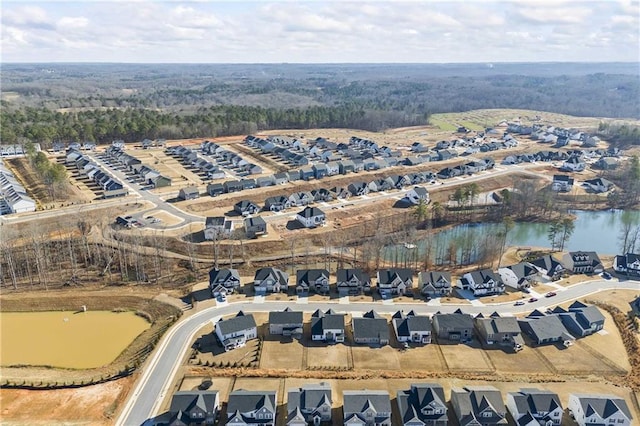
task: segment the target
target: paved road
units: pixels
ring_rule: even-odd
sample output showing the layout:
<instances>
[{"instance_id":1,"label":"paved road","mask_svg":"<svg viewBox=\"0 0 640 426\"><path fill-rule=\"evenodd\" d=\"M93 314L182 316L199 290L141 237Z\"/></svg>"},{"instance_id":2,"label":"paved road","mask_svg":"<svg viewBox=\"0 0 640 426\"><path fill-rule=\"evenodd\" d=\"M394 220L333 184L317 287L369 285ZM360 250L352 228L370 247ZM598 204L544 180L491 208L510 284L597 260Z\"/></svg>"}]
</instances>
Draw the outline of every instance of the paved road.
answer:
<instances>
[{"instance_id":1,"label":"paved road","mask_svg":"<svg viewBox=\"0 0 640 426\"><path fill-rule=\"evenodd\" d=\"M249 312L265 312L283 309L293 305L297 311L312 312L317 309L326 310L331 308L338 312L358 314L373 309L382 314L391 314L399 310L413 310L420 314L432 314L438 311L448 313L460 308L465 312L473 315L478 313L489 314L494 311L506 315L529 312L535 308L544 310L548 307L605 290L622 289L640 290L640 281L596 280L575 285L558 292L557 296L550 298L543 298L536 302L517 307L511 303L489 304L478 306L465 304L456 305L450 304L438 306L416 303L400 304L386 301L382 303L370 303L358 302L347 304L336 302L310 302L301 305L293 301L268 301L257 303L250 299L207 308L183 318L170 329L145 364L142 374L130 395L118 419L116 424L129 426L133 425L150 424L153 417L158 415L159 408L168 391L169 387L187 352L189 343L202 326L225 315L233 314L241 310Z\"/></svg>"}]
</instances>

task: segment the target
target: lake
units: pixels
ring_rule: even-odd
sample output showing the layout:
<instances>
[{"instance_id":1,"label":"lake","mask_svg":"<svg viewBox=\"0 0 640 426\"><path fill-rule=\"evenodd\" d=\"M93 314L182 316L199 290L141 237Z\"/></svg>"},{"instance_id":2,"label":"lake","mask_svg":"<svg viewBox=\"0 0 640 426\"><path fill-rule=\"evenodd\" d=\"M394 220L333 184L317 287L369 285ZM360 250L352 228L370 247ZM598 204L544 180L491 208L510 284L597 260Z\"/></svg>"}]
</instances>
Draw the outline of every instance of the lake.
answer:
<instances>
[{"instance_id":1,"label":"lake","mask_svg":"<svg viewBox=\"0 0 640 426\"><path fill-rule=\"evenodd\" d=\"M111 363L136 337L150 326L149 322L132 312L89 311L85 312L61 311L49 311L45 312L0 312L0 328L2 339L2 345L0 349L0 359L3 366L19 365L48 366L79 369L100 367Z\"/></svg>"},{"instance_id":2,"label":"lake","mask_svg":"<svg viewBox=\"0 0 640 426\"><path fill-rule=\"evenodd\" d=\"M440 232L424 240L414 243L416 247L408 249L403 245L392 246L386 247L384 254L386 260L404 260L406 256L411 260L424 258L427 245L431 243L433 261L437 264L445 263L445 259L451 257L449 246L455 245L457 263L473 263L480 257L487 246L499 244L492 236L497 235L501 228L499 224L490 223L470 224L459 225ZM635 225L640 225L640 211L571 211L576 216L575 229L571 237L565 244L565 251L595 251L601 254L618 255L621 250L620 235L623 224L628 223ZM525 246L550 248L548 237L549 223L515 223L508 235L507 246ZM469 241L476 241L475 244L467 243Z\"/></svg>"}]
</instances>

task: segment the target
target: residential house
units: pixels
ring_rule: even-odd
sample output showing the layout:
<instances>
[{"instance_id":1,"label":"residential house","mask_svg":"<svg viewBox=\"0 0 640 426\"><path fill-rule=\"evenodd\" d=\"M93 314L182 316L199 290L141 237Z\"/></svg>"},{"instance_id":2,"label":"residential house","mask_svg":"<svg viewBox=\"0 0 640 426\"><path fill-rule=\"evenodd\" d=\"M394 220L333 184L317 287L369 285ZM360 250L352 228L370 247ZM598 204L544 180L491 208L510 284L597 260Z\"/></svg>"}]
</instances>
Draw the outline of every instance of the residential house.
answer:
<instances>
[{"instance_id":1,"label":"residential house","mask_svg":"<svg viewBox=\"0 0 640 426\"><path fill-rule=\"evenodd\" d=\"M577 337L583 337L597 332L603 329L605 320L604 316L596 306L589 306L577 301L576 301L569 306L568 312L562 312L558 313L563 324L567 330Z\"/></svg>"},{"instance_id":2,"label":"residential house","mask_svg":"<svg viewBox=\"0 0 640 426\"><path fill-rule=\"evenodd\" d=\"M313 341L323 341L329 343L339 343L344 342L345 336L345 324L344 315L336 313L331 309L325 312L317 310L312 314L311 323L311 333Z\"/></svg>"},{"instance_id":3,"label":"residential house","mask_svg":"<svg viewBox=\"0 0 640 426\"><path fill-rule=\"evenodd\" d=\"M312 425L317 426L324 422L331 422L332 418L332 393L330 385L326 382L322 382L317 384L306 384L299 388L289 389L287 401L287 426L303 426Z\"/></svg>"},{"instance_id":4,"label":"residential house","mask_svg":"<svg viewBox=\"0 0 640 426\"><path fill-rule=\"evenodd\" d=\"M291 206L306 206L314 202L314 197L310 191L302 191L300 192L295 192L289 196L289 202Z\"/></svg>"},{"instance_id":5,"label":"residential house","mask_svg":"<svg viewBox=\"0 0 640 426\"><path fill-rule=\"evenodd\" d=\"M596 147L600 141L600 139L596 136L587 136L584 140L582 146L582 147L586 147L591 148Z\"/></svg>"},{"instance_id":6,"label":"residential house","mask_svg":"<svg viewBox=\"0 0 640 426\"><path fill-rule=\"evenodd\" d=\"M521 335L521 330L516 317L505 317L493 316L489 318L476 318L475 323L476 329L481 339L485 344L490 346L494 345L509 346L516 352L524 348L524 341Z\"/></svg>"},{"instance_id":7,"label":"residential house","mask_svg":"<svg viewBox=\"0 0 640 426\"><path fill-rule=\"evenodd\" d=\"M316 294L328 294L330 289L330 285L329 281L330 275L328 271L324 269L304 269L296 271L296 292L300 294L308 294L311 288Z\"/></svg>"},{"instance_id":8,"label":"residential house","mask_svg":"<svg viewBox=\"0 0 640 426\"><path fill-rule=\"evenodd\" d=\"M565 271L564 266L551 255L545 255L541 257L530 261L529 263L535 267L538 271L542 278L554 281L559 279Z\"/></svg>"},{"instance_id":9,"label":"residential house","mask_svg":"<svg viewBox=\"0 0 640 426\"><path fill-rule=\"evenodd\" d=\"M330 189L330 193L331 193L333 198L336 199L348 199L351 195L350 191L343 187L334 187Z\"/></svg>"},{"instance_id":10,"label":"residential house","mask_svg":"<svg viewBox=\"0 0 640 426\"><path fill-rule=\"evenodd\" d=\"M592 167L602 170L614 170L618 168L619 162L616 158L610 157L602 157L592 165L594 166Z\"/></svg>"},{"instance_id":11,"label":"residential house","mask_svg":"<svg viewBox=\"0 0 640 426\"><path fill-rule=\"evenodd\" d=\"M234 223L230 220L223 216L217 217L206 217L205 223L204 236L205 240L217 240L224 239L229 237L234 228Z\"/></svg>"},{"instance_id":12,"label":"residential house","mask_svg":"<svg viewBox=\"0 0 640 426\"><path fill-rule=\"evenodd\" d=\"M159 188L164 187L171 186L172 182L171 178L167 176L161 175L160 175L153 177L149 182L148 180L148 184L152 185L153 188Z\"/></svg>"},{"instance_id":13,"label":"residential house","mask_svg":"<svg viewBox=\"0 0 640 426\"><path fill-rule=\"evenodd\" d=\"M195 186L189 186L182 188L179 190L178 199L184 200L188 200L195 199L199 197L199 191L197 187Z\"/></svg>"},{"instance_id":14,"label":"residential house","mask_svg":"<svg viewBox=\"0 0 640 426\"><path fill-rule=\"evenodd\" d=\"M397 392L397 403L401 419L402 426L448 426L447 407L443 388L440 384L426 383L412 384L410 390L401 390Z\"/></svg>"},{"instance_id":15,"label":"residential house","mask_svg":"<svg viewBox=\"0 0 640 426\"><path fill-rule=\"evenodd\" d=\"M383 346L389 344L390 336L387 320L372 310L366 313L360 318L352 318L352 328L354 343L361 344L378 345Z\"/></svg>"},{"instance_id":16,"label":"residential house","mask_svg":"<svg viewBox=\"0 0 640 426\"><path fill-rule=\"evenodd\" d=\"M519 392L511 392L507 393L507 407L517 425L530 426L559 426L562 422L564 410L561 404L559 396L554 392L532 388L521 389Z\"/></svg>"},{"instance_id":17,"label":"residential house","mask_svg":"<svg viewBox=\"0 0 640 426\"><path fill-rule=\"evenodd\" d=\"M257 204L251 201L247 200L242 200L234 205L234 211L239 214L243 216L247 216L257 214L261 209Z\"/></svg>"},{"instance_id":18,"label":"residential house","mask_svg":"<svg viewBox=\"0 0 640 426\"><path fill-rule=\"evenodd\" d=\"M428 204L430 200L428 192L426 188L417 186L408 191L404 197L412 204L416 205L420 203Z\"/></svg>"},{"instance_id":19,"label":"residential house","mask_svg":"<svg viewBox=\"0 0 640 426\"><path fill-rule=\"evenodd\" d=\"M472 386L461 388L452 388L451 393L451 404L457 419L460 426L476 426L507 425L506 411L501 392L496 388L492 386Z\"/></svg>"},{"instance_id":20,"label":"residential house","mask_svg":"<svg viewBox=\"0 0 640 426\"><path fill-rule=\"evenodd\" d=\"M228 269L224 268L222 269L214 268L209 271L209 287L214 298L221 294L231 294L237 291L241 285L239 273L236 269Z\"/></svg>"},{"instance_id":21,"label":"residential house","mask_svg":"<svg viewBox=\"0 0 640 426\"><path fill-rule=\"evenodd\" d=\"M338 269L336 274L337 278L337 283L336 285L340 296L358 295L370 291L371 283L370 276L360 269Z\"/></svg>"},{"instance_id":22,"label":"residential house","mask_svg":"<svg viewBox=\"0 0 640 426\"><path fill-rule=\"evenodd\" d=\"M377 288L379 293L384 296L395 295L403 295L408 292L411 292L413 287L413 272L411 269L395 268L380 270L377 273Z\"/></svg>"},{"instance_id":23,"label":"residential house","mask_svg":"<svg viewBox=\"0 0 640 426\"><path fill-rule=\"evenodd\" d=\"M355 170L355 165L353 161L351 160L343 160L338 162L339 170L341 175L342 174L353 173Z\"/></svg>"},{"instance_id":24,"label":"residential house","mask_svg":"<svg viewBox=\"0 0 640 426\"><path fill-rule=\"evenodd\" d=\"M230 392L227 405L227 420L226 425L231 426L249 426L253 425L270 426L275 426L277 402L276 395L276 391L250 391L241 389Z\"/></svg>"},{"instance_id":25,"label":"residential house","mask_svg":"<svg viewBox=\"0 0 640 426\"><path fill-rule=\"evenodd\" d=\"M587 252L580 251L576 252L569 252L563 256L563 263L567 269L575 274L598 274L604 271L604 268L598 256L595 252Z\"/></svg>"},{"instance_id":26,"label":"residential house","mask_svg":"<svg viewBox=\"0 0 640 426\"><path fill-rule=\"evenodd\" d=\"M627 275L633 277L640 277L640 254L628 253L624 255L617 255L614 260L613 267L616 272Z\"/></svg>"},{"instance_id":27,"label":"residential house","mask_svg":"<svg viewBox=\"0 0 640 426\"><path fill-rule=\"evenodd\" d=\"M521 262L517 264L499 268L498 272L505 285L518 290L524 290L530 288L532 283L538 275L538 271L535 266L527 262Z\"/></svg>"},{"instance_id":28,"label":"residential house","mask_svg":"<svg viewBox=\"0 0 640 426\"><path fill-rule=\"evenodd\" d=\"M473 334L474 324L473 319L470 314L456 313L450 314L435 314L432 318L433 328L438 338L438 339L447 340L451 342L467 342L473 340Z\"/></svg>"},{"instance_id":29,"label":"residential house","mask_svg":"<svg viewBox=\"0 0 640 426\"><path fill-rule=\"evenodd\" d=\"M303 332L303 315L302 311L294 311L287 307L284 311L273 311L269 312L269 331L271 335L278 335L289 336L293 335L302 336Z\"/></svg>"},{"instance_id":30,"label":"residential house","mask_svg":"<svg viewBox=\"0 0 640 426\"><path fill-rule=\"evenodd\" d=\"M198 424L202 424L211 425L215 423L220 404L218 391L204 391L196 390L194 391L179 391L173 394L170 405L169 412L170 419L168 423L170 426Z\"/></svg>"},{"instance_id":31,"label":"residential house","mask_svg":"<svg viewBox=\"0 0 640 426\"><path fill-rule=\"evenodd\" d=\"M265 176L256 178L256 186L261 187L265 187L272 186L276 184L275 179L273 175L268 175L270 176Z\"/></svg>"},{"instance_id":32,"label":"residential house","mask_svg":"<svg viewBox=\"0 0 640 426\"><path fill-rule=\"evenodd\" d=\"M223 320L222 319L216 323L214 321L215 333L220 343L224 346L226 352L241 347L245 346L247 341L253 339L257 338L257 329L254 317L250 314L245 314L241 311L234 317L229 319Z\"/></svg>"},{"instance_id":33,"label":"residential house","mask_svg":"<svg viewBox=\"0 0 640 426\"><path fill-rule=\"evenodd\" d=\"M222 183L224 190L225 193L230 193L239 192L243 190L243 185L241 181L240 180L237 180L233 181L226 181Z\"/></svg>"},{"instance_id":34,"label":"residential house","mask_svg":"<svg viewBox=\"0 0 640 426\"><path fill-rule=\"evenodd\" d=\"M630 410L625 400L619 397L611 395L591 394L569 394L568 410L575 421L579 426L604 425L629 426L633 425L633 418Z\"/></svg>"},{"instance_id":35,"label":"residential house","mask_svg":"<svg viewBox=\"0 0 640 426\"><path fill-rule=\"evenodd\" d=\"M273 175L274 179L274 184L279 185L285 184L289 182L289 175L284 172L280 172L282 173L277 173Z\"/></svg>"},{"instance_id":36,"label":"residential house","mask_svg":"<svg viewBox=\"0 0 640 426\"><path fill-rule=\"evenodd\" d=\"M307 206L300 212L296 216L296 220L300 223L307 228L314 228L325 223L326 217L325 213L317 207L311 207Z\"/></svg>"},{"instance_id":37,"label":"residential house","mask_svg":"<svg viewBox=\"0 0 640 426\"><path fill-rule=\"evenodd\" d=\"M572 172L580 172L586 169L586 165L582 158L576 156L572 156L566 160L560 169Z\"/></svg>"},{"instance_id":38,"label":"residential house","mask_svg":"<svg viewBox=\"0 0 640 426\"><path fill-rule=\"evenodd\" d=\"M568 175L554 175L551 187L553 191L560 192L569 192L573 189L574 179Z\"/></svg>"},{"instance_id":39,"label":"residential house","mask_svg":"<svg viewBox=\"0 0 640 426\"><path fill-rule=\"evenodd\" d=\"M527 335L532 340L535 345L540 345L560 343L566 347L572 345L575 339L566 329L558 315L546 315L535 311L525 318L519 319L518 323L523 333Z\"/></svg>"},{"instance_id":40,"label":"residential house","mask_svg":"<svg viewBox=\"0 0 640 426\"><path fill-rule=\"evenodd\" d=\"M270 267L258 269L255 273L254 280L254 289L257 294L288 292L288 281L289 277L287 273L279 269Z\"/></svg>"},{"instance_id":41,"label":"residential house","mask_svg":"<svg viewBox=\"0 0 640 426\"><path fill-rule=\"evenodd\" d=\"M351 182L347 187L347 189L351 195L356 196L362 196L368 194L370 191L369 185L367 183L363 182Z\"/></svg>"},{"instance_id":42,"label":"residential house","mask_svg":"<svg viewBox=\"0 0 640 426\"><path fill-rule=\"evenodd\" d=\"M446 296L450 294L452 290L451 279L451 275L449 272L427 271L418 273L418 284L421 294L430 298L435 297Z\"/></svg>"},{"instance_id":43,"label":"residential house","mask_svg":"<svg viewBox=\"0 0 640 426\"><path fill-rule=\"evenodd\" d=\"M599 193L603 193L608 191L614 187L614 184L610 181L606 179L598 177L593 179L587 180L583 182L583 185L588 192Z\"/></svg>"},{"instance_id":44,"label":"residential house","mask_svg":"<svg viewBox=\"0 0 640 426\"><path fill-rule=\"evenodd\" d=\"M432 337L432 325L429 317L417 315L412 311L405 315L401 310L393 314L392 323L398 342L403 343L410 343L427 344L431 343Z\"/></svg>"},{"instance_id":45,"label":"residential house","mask_svg":"<svg viewBox=\"0 0 640 426\"><path fill-rule=\"evenodd\" d=\"M267 224L265 220L260 216L256 216L254 217L249 217L244 219L244 223L245 231L247 238L255 238L267 234Z\"/></svg>"},{"instance_id":46,"label":"residential house","mask_svg":"<svg viewBox=\"0 0 640 426\"><path fill-rule=\"evenodd\" d=\"M207 184L207 191L208 195L213 196L224 194L225 191L223 185L220 183L215 183L211 184Z\"/></svg>"},{"instance_id":47,"label":"residential house","mask_svg":"<svg viewBox=\"0 0 640 426\"><path fill-rule=\"evenodd\" d=\"M336 175L340 173L340 168L338 162L334 161L330 161L326 163L327 175L328 176L332 176Z\"/></svg>"},{"instance_id":48,"label":"residential house","mask_svg":"<svg viewBox=\"0 0 640 426\"><path fill-rule=\"evenodd\" d=\"M273 196L275 197L270 197L265 200L265 209L274 212L278 212L282 211L291 207L291 205L288 197L284 196Z\"/></svg>"},{"instance_id":49,"label":"residential house","mask_svg":"<svg viewBox=\"0 0 640 426\"><path fill-rule=\"evenodd\" d=\"M475 296L485 296L505 293L505 285L500 276L500 275L489 269L482 269L484 270L475 271L464 274L461 280L462 289L472 291Z\"/></svg>"},{"instance_id":50,"label":"residential house","mask_svg":"<svg viewBox=\"0 0 640 426\"><path fill-rule=\"evenodd\" d=\"M342 424L346 426L391 426L391 406L390 397L387 391L371 390L345 390L343 393L343 411L344 415Z\"/></svg>"},{"instance_id":51,"label":"residential house","mask_svg":"<svg viewBox=\"0 0 640 426\"><path fill-rule=\"evenodd\" d=\"M328 202L333 200L333 195L328 189L324 188L318 188L320 189L315 189L311 191L311 193L313 197L315 202Z\"/></svg>"}]
</instances>

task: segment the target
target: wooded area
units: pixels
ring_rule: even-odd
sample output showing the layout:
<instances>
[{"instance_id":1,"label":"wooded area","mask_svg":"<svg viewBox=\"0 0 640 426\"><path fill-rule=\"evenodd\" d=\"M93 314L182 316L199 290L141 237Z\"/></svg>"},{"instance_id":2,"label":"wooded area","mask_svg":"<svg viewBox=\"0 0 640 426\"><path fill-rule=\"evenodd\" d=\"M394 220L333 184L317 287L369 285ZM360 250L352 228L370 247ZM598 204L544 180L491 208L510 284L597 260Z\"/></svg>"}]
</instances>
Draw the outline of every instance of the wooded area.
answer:
<instances>
[{"instance_id":1,"label":"wooded area","mask_svg":"<svg viewBox=\"0 0 640 426\"><path fill-rule=\"evenodd\" d=\"M377 131L389 128L427 124L431 113L466 111L483 108L516 108L538 110L575 115L620 118L640 118L640 86L637 69L626 64L504 64L489 68L482 64L302 65L298 64L250 65L32 64L6 64L2 74L2 143L14 143L22 138L46 144L52 141L85 141L108 142L119 138L128 142L150 138L186 138L249 134L262 130L341 127Z\"/></svg>"}]
</instances>

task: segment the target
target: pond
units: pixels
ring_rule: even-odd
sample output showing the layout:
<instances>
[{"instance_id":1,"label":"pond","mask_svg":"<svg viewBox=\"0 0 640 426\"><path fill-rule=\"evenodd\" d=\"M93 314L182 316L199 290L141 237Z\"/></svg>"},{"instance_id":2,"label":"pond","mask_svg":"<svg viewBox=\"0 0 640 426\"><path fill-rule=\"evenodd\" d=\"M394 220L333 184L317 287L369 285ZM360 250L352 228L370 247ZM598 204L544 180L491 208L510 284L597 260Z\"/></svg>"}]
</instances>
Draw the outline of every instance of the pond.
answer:
<instances>
[{"instance_id":1,"label":"pond","mask_svg":"<svg viewBox=\"0 0 640 426\"><path fill-rule=\"evenodd\" d=\"M84 312L62 311L50 311L46 312L0 312L0 328L2 340L0 351L0 359L3 366L17 365L48 366L79 369L100 367L111 363L136 337L150 326L147 321L131 312L90 311Z\"/></svg>"},{"instance_id":2,"label":"pond","mask_svg":"<svg viewBox=\"0 0 640 426\"><path fill-rule=\"evenodd\" d=\"M385 259L404 263L406 258L408 264L420 262L429 250L433 262L440 264L446 263L455 257L456 263L468 264L473 263L501 245L499 234L503 228L500 224L488 223L459 225L412 244L403 244L386 247L384 253ZM621 231L624 224L640 225L640 211L617 211L571 211L576 217L574 232L565 244L565 251L592 251L610 255L619 254L621 250ZM548 236L549 223L515 223L508 235L506 246L520 246L550 248Z\"/></svg>"}]
</instances>

